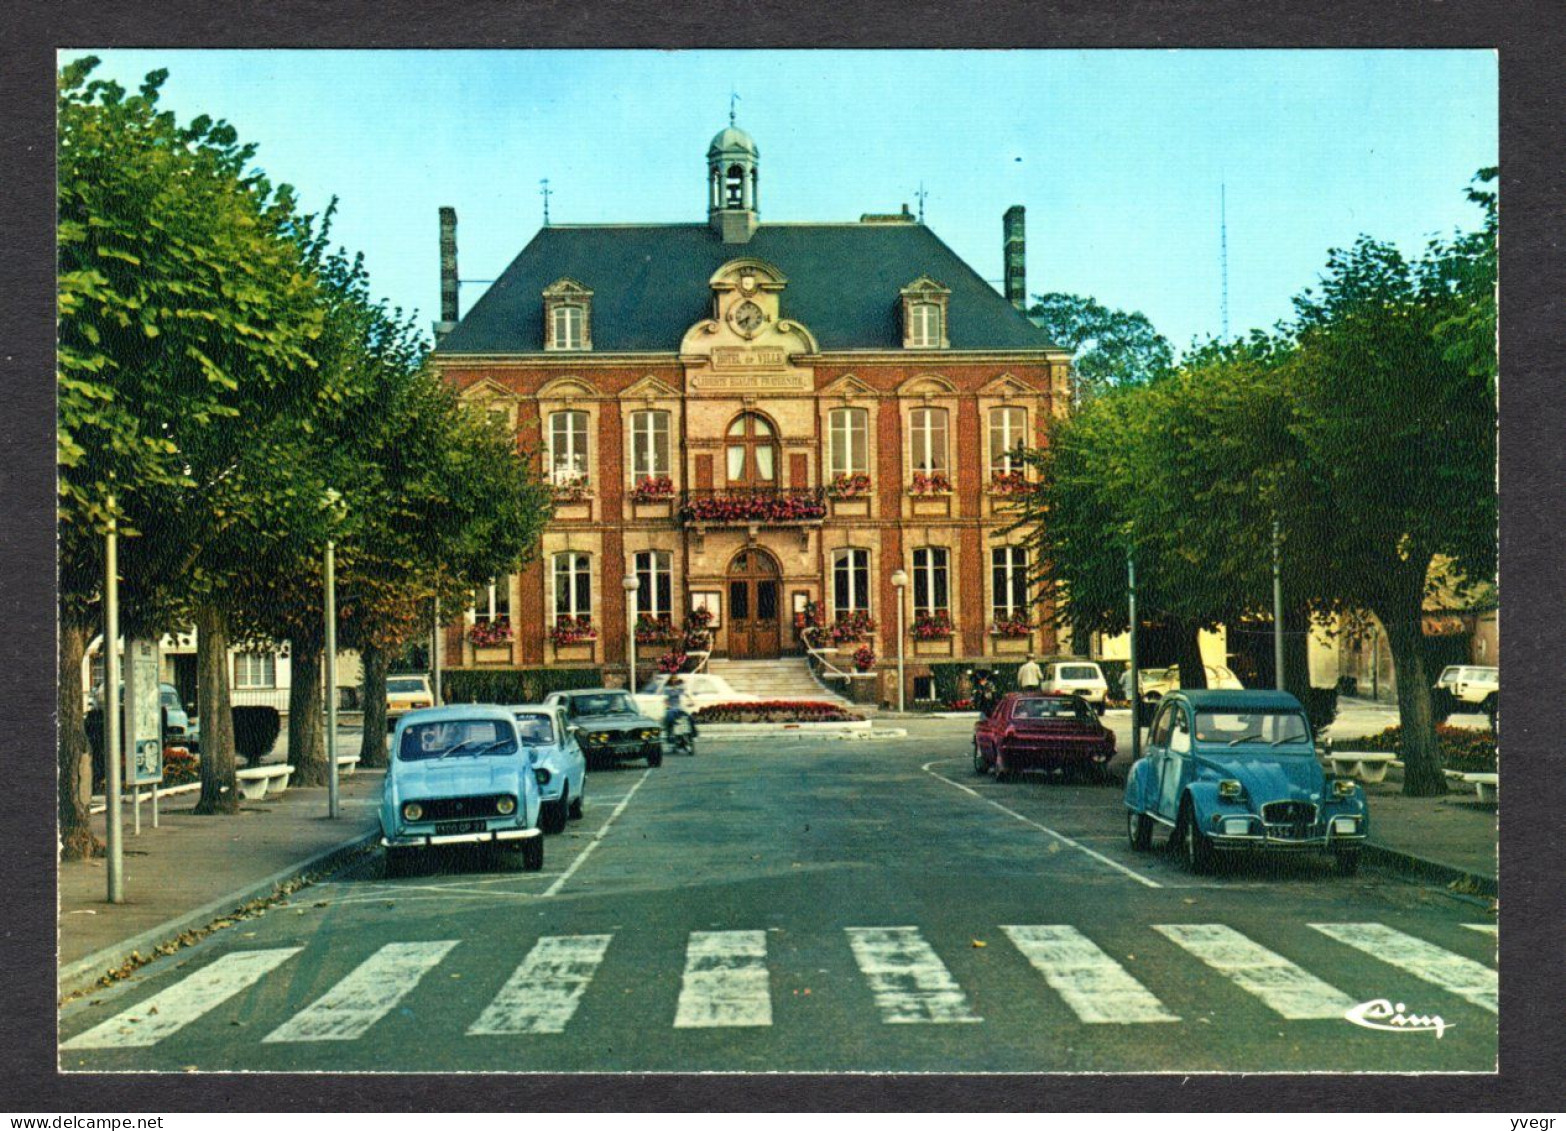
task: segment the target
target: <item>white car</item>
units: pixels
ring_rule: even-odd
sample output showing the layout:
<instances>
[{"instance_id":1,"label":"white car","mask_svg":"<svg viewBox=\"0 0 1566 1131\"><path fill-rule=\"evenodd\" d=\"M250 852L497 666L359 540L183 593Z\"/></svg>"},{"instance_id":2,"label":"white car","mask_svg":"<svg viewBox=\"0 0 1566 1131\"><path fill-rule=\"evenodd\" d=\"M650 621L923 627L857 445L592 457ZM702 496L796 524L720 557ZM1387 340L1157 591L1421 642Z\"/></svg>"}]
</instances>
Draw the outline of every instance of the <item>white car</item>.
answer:
<instances>
[{"instance_id":1,"label":"white car","mask_svg":"<svg viewBox=\"0 0 1566 1131\"><path fill-rule=\"evenodd\" d=\"M563 707L557 704L520 704L512 708L516 716L519 739L525 751L531 754L541 802L539 826L547 834L558 834L565 829L568 819L580 819L583 814L587 768L585 756L576 736L568 725Z\"/></svg>"},{"instance_id":2,"label":"white car","mask_svg":"<svg viewBox=\"0 0 1566 1131\"><path fill-rule=\"evenodd\" d=\"M1097 663L1086 661L1052 661L1043 665L1040 690L1046 693L1074 695L1079 696L1093 706L1101 715L1104 711L1108 693L1107 681Z\"/></svg>"},{"instance_id":3,"label":"white car","mask_svg":"<svg viewBox=\"0 0 1566 1131\"><path fill-rule=\"evenodd\" d=\"M1449 691L1455 703L1456 713L1482 712L1489 716L1493 727L1498 704L1499 683L1497 666L1452 665L1444 669L1435 685L1436 689Z\"/></svg>"},{"instance_id":4,"label":"white car","mask_svg":"<svg viewBox=\"0 0 1566 1131\"><path fill-rule=\"evenodd\" d=\"M1143 669L1140 673L1141 692L1143 700L1149 703L1156 702L1165 694L1181 687L1179 665L1172 665L1164 669ZM1231 670L1225 667L1205 665L1207 689L1243 690L1244 686Z\"/></svg>"},{"instance_id":5,"label":"white car","mask_svg":"<svg viewBox=\"0 0 1566 1131\"><path fill-rule=\"evenodd\" d=\"M692 714L704 707L717 704L758 701L758 696L736 690L721 677L702 673L680 674L681 708ZM661 673L648 680L633 698L639 711L646 716L660 720L664 719L665 709L664 690L671 676Z\"/></svg>"}]
</instances>

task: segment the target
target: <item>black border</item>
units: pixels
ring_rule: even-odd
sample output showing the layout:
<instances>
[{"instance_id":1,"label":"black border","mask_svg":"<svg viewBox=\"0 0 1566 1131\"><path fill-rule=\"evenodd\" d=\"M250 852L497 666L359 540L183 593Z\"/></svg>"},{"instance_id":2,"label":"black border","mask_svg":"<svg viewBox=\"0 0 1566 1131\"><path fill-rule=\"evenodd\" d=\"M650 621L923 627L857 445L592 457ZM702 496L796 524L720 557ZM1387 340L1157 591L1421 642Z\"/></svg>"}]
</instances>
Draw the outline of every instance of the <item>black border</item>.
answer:
<instances>
[{"instance_id":1,"label":"black border","mask_svg":"<svg viewBox=\"0 0 1566 1131\"><path fill-rule=\"evenodd\" d=\"M1560 1110L1565 1047L1559 977L1566 903L1560 878L1566 762L1551 740L1566 721L1560 693L1563 549L1558 486L1566 477L1557 326L1565 293L1560 245L1563 7L1548 0L1421 2L1385 0L1173 0L1116 6L1087 0L949 0L935 8L860 2L850 8L825 0L679 1L536 0L525 5L473 0L434 5L403 0L245 5L204 0L38 4L10 14L0 70L0 295L0 373L9 406L0 435L0 601L1 733L7 737L5 805L0 810L0 859L5 860L0 1042L6 1065L0 1109L40 1112L279 1110L771 1110L1516 1111ZM1503 808L1501 1073L1497 1076L742 1076L309 1076L58 1076L55 1071L53 652L52 216L53 74L57 47L243 47L1276 47L1486 47L1500 51L1503 245L1501 466L1508 791ZM1027 91L996 91L997 114L1027 113Z\"/></svg>"}]
</instances>

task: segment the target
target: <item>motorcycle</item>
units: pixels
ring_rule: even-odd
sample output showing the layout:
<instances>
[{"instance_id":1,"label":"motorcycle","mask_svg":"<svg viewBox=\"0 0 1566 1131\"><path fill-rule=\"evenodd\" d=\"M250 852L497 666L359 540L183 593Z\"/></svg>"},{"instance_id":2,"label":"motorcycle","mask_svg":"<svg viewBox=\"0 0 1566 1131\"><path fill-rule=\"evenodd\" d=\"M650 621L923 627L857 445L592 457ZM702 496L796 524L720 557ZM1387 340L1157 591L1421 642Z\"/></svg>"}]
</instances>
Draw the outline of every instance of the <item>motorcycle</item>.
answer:
<instances>
[{"instance_id":1,"label":"motorcycle","mask_svg":"<svg viewBox=\"0 0 1566 1131\"><path fill-rule=\"evenodd\" d=\"M692 757L696 754L695 743L696 734L694 723L688 714L681 714L666 726L663 744L665 754L678 754Z\"/></svg>"}]
</instances>

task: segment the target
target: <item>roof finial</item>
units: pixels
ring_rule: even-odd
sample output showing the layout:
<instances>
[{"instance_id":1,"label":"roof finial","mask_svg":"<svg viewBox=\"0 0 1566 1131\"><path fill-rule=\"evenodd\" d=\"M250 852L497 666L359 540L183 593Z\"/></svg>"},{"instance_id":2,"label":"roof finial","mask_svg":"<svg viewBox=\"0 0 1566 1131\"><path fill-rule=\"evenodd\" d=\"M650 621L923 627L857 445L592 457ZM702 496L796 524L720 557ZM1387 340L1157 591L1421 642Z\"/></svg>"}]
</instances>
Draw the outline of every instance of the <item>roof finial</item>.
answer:
<instances>
[{"instance_id":1,"label":"roof finial","mask_svg":"<svg viewBox=\"0 0 1566 1131\"><path fill-rule=\"evenodd\" d=\"M731 128L736 125L736 104L740 97L735 90L731 87L730 107L729 116Z\"/></svg>"},{"instance_id":2,"label":"roof finial","mask_svg":"<svg viewBox=\"0 0 1566 1131\"><path fill-rule=\"evenodd\" d=\"M550 190L548 177L540 179L540 193L543 199L543 223L546 227L550 225L549 206L549 198L552 194L552 190Z\"/></svg>"},{"instance_id":3,"label":"roof finial","mask_svg":"<svg viewBox=\"0 0 1566 1131\"><path fill-rule=\"evenodd\" d=\"M925 220L925 200L928 195L921 180L919 187L915 195L919 202L918 223L923 224Z\"/></svg>"}]
</instances>

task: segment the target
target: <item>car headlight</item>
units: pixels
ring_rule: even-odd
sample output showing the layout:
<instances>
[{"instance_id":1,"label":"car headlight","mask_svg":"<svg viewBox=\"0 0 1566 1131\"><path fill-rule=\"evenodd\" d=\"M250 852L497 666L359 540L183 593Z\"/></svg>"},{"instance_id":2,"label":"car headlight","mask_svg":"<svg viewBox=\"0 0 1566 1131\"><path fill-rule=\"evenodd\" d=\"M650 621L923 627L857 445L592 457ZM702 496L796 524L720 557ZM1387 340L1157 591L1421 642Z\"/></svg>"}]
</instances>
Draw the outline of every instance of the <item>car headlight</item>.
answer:
<instances>
[{"instance_id":1,"label":"car headlight","mask_svg":"<svg viewBox=\"0 0 1566 1131\"><path fill-rule=\"evenodd\" d=\"M641 738L645 741L650 741L660 737L660 731L653 729L648 729L641 732Z\"/></svg>"},{"instance_id":2,"label":"car headlight","mask_svg":"<svg viewBox=\"0 0 1566 1131\"><path fill-rule=\"evenodd\" d=\"M403 805L401 811L404 819L410 822L418 822L422 817L424 812L421 805L416 802L408 802Z\"/></svg>"},{"instance_id":3,"label":"car headlight","mask_svg":"<svg viewBox=\"0 0 1566 1131\"><path fill-rule=\"evenodd\" d=\"M1357 786L1354 781L1346 779L1335 779L1333 784L1332 790L1334 798L1343 799L1355 796Z\"/></svg>"},{"instance_id":4,"label":"car headlight","mask_svg":"<svg viewBox=\"0 0 1566 1131\"><path fill-rule=\"evenodd\" d=\"M1233 779L1223 779L1218 784L1218 796L1222 799L1230 801L1238 801L1243 795L1243 786L1240 781Z\"/></svg>"},{"instance_id":5,"label":"car headlight","mask_svg":"<svg viewBox=\"0 0 1566 1131\"><path fill-rule=\"evenodd\" d=\"M611 739L611 735L607 732L601 732L593 736L594 740L598 742L607 742Z\"/></svg>"},{"instance_id":6,"label":"car headlight","mask_svg":"<svg viewBox=\"0 0 1566 1131\"><path fill-rule=\"evenodd\" d=\"M534 772L536 780L540 785L545 785L550 781L552 776L550 771L546 768L540 767L535 767ZM503 812L509 812L509 810L503 810Z\"/></svg>"},{"instance_id":7,"label":"car headlight","mask_svg":"<svg viewBox=\"0 0 1566 1131\"><path fill-rule=\"evenodd\" d=\"M512 814L516 809L516 801L513 797L507 796L502 796L496 800L496 809L497 813L503 816ZM548 770L540 770L535 772L545 774L545 778L540 780L547 780Z\"/></svg>"}]
</instances>

